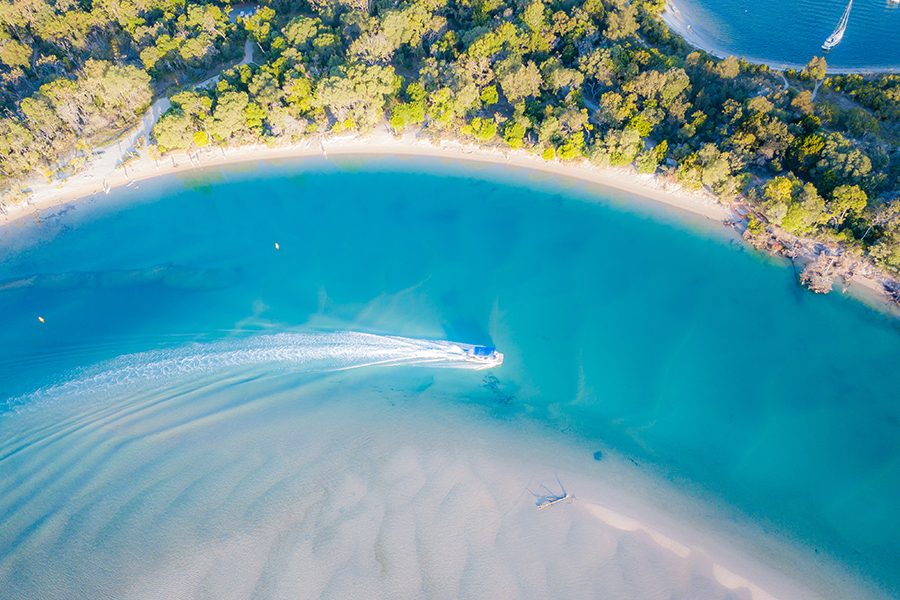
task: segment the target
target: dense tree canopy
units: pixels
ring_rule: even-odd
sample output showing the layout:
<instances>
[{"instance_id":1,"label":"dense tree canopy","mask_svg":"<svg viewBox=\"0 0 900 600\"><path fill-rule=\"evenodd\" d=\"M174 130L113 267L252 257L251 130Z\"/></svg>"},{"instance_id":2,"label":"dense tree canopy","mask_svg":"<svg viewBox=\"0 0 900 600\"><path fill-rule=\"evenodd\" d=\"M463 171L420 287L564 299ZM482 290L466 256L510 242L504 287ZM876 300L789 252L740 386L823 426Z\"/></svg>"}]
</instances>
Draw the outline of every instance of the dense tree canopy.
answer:
<instances>
[{"instance_id":1,"label":"dense tree canopy","mask_svg":"<svg viewBox=\"0 0 900 600\"><path fill-rule=\"evenodd\" d=\"M57 158L88 147L93 139L102 134L131 125L148 106L151 99L150 77L144 70L131 66L119 66L106 61L88 59L72 78L58 78L42 85L36 92L19 103L17 114L0 119L0 174L7 178L17 178L28 174L38 165L50 165Z\"/></svg>"},{"instance_id":2,"label":"dense tree canopy","mask_svg":"<svg viewBox=\"0 0 900 600\"><path fill-rule=\"evenodd\" d=\"M721 61L689 47L659 20L660 0L267 0L250 15L231 20L227 2L6 0L0 7L0 74L5 115L0 120L0 173L8 182L41 168L53 171L101 137L130 124L164 86L201 80L211 66L234 57L245 36L258 47L255 63L226 71L211 89L182 91L172 96L172 108L155 126L152 139L163 153L245 143L290 141L331 132L367 131L386 122L398 134L412 128L424 135L451 136L533 152L551 160L587 159L599 165L634 166L642 173L660 172L691 189L706 188L726 200L741 196L773 224L798 235L840 240L868 252L889 268L897 269L897 198L900 187L900 94L900 79L895 75L830 77L814 92L828 65L816 57L801 71L780 75L731 57Z\"/></svg>"},{"instance_id":3,"label":"dense tree canopy","mask_svg":"<svg viewBox=\"0 0 900 600\"><path fill-rule=\"evenodd\" d=\"M174 2L170 0L95 0L87 3L70 0L5 0L0 3L0 151L0 184L5 186L39 169L48 175L63 174L90 160L93 146L136 124L158 90L178 81L199 76L240 52L241 31L228 19L228 2Z\"/></svg>"}]
</instances>

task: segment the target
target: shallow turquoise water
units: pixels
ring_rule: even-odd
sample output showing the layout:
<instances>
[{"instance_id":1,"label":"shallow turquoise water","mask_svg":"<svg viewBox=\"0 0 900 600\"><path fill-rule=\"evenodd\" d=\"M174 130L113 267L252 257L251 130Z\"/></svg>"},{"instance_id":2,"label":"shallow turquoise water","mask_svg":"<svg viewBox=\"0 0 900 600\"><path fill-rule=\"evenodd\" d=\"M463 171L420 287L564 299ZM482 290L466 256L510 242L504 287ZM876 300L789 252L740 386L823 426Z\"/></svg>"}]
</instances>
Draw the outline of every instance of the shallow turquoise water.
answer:
<instances>
[{"instance_id":1,"label":"shallow turquoise water","mask_svg":"<svg viewBox=\"0 0 900 600\"><path fill-rule=\"evenodd\" d=\"M783 2L776 0L674 0L696 33L714 49L752 59L780 64L804 65L812 56L822 56L821 45L835 28L847 4L847 0L802 0L794 2ZM886 0L855 0L843 41L826 55L829 66L845 68L887 68L900 71L900 5Z\"/></svg>"},{"instance_id":2,"label":"shallow turquoise water","mask_svg":"<svg viewBox=\"0 0 900 600\"><path fill-rule=\"evenodd\" d=\"M752 254L710 226L690 223L612 192L589 192L577 184L520 171L422 161L346 159L238 167L148 182L43 219L41 224L6 228L0 235L0 397L10 398L0 413L0 432L7 436L0 472L10 482L39 466L8 460L18 452L17 418L35 427L58 393L38 388L80 378L77 369L126 354L154 350L182 366L201 350L184 351L193 341L249 348L263 334L352 330L378 334L496 344L506 355L506 363L489 377L469 371L442 375L437 384L459 392L449 401L483 406L491 419L527 418L601 449L621 452L652 473L703 491L779 532L828 553L890 590L900 590L898 498L900 494L900 327L896 321L840 295L816 296L799 290L790 267ZM123 365L115 362L87 386L86 398L111 396ZM16 545L26 531L0 537L0 556L27 552ZM398 369L398 390L421 384ZM163 385L160 370L148 369L149 385ZM127 364L139 370L153 358L143 354ZM215 372L217 358L206 360L203 373ZM253 381L236 384L252 397ZM61 456L40 458L44 470Z\"/></svg>"}]
</instances>

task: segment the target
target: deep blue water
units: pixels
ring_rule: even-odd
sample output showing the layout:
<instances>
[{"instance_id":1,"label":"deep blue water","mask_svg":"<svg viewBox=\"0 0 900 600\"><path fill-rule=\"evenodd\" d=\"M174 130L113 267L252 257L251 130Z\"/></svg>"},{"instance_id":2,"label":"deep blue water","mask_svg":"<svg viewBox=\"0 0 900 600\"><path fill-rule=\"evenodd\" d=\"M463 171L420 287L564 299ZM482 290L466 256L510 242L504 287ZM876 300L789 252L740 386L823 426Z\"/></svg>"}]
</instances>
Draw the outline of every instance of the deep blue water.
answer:
<instances>
[{"instance_id":1,"label":"deep blue water","mask_svg":"<svg viewBox=\"0 0 900 600\"><path fill-rule=\"evenodd\" d=\"M842 295L817 296L798 289L791 266L756 255L711 226L694 223L615 192L598 190L522 171L407 160L344 159L243 166L167 178L99 198L30 224L0 229L0 398L13 398L72 377L73 370L134 352L179 350L189 344L267 333L355 330L377 334L497 344L507 359L480 388L453 401L483 405L494 419L531 419L602 449L613 449L680 485L697 487L775 530L829 554L886 588L899 592L900 486L900 328L897 321ZM0 431L9 432L23 409L40 421L40 404L28 396L0 408Z\"/></svg>"},{"instance_id":2,"label":"deep blue water","mask_svg":"<svg viewBox=\"0 0 900 600\"><path fill-rule=\"evenodd\" d=\"M837 25L847 4L846 0L805 0L790 2L775 0L675 0L675 4L698 35L713 49L738 56L778 64L803 65L813 56L823 56L821 45ZM825 55L829 66L845 68L887 68L900 71L900 4L885 0L855 0L842 43Z\"/></svg>"}]
</instances>

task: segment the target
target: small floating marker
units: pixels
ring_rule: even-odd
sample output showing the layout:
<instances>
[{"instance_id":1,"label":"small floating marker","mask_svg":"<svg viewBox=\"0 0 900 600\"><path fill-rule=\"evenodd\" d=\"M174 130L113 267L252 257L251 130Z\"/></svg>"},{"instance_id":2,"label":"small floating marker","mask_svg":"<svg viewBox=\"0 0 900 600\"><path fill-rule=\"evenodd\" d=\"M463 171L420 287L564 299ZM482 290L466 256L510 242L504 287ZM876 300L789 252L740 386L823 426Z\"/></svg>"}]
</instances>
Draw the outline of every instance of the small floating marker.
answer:
<instances>
[{"instance_id":1,"label":"small floating marker","mask_svg":"<svg viewBox=\"0 0 900 600\"><path fill-rule=\"evenodd\" d=\"M275 242L274 245L275 250L280 250L280 244L277 242Z\"/></svg>"},{"instance_id":2,"label":"small floating marker","mask_svg":"<svg viewBox=\"0 0 900 600\"><path fill-rule=\"evenodd\" d=\"M38 316L37 319L41 324L44 324L45 322L45 320L43 316Z\"/></svg>"}]
</instances>

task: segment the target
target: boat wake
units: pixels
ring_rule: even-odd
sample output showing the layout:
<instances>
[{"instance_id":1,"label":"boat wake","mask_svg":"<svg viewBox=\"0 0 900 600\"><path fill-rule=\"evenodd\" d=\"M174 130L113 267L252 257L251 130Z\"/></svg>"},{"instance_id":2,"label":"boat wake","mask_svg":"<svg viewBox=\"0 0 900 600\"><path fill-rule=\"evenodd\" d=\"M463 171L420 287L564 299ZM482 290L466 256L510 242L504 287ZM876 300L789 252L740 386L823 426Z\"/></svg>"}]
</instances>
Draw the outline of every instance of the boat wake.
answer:
<instances>
[{"instance_id":1,"label":"boat wake","mask_svg":"<svg viewBox=\"0 0 900 600\"><path fill-rule=\"evenodd\" d=\"M44 387L25 395L6 400L6 410L16 410L37 400L64 396L99 393L116 387L149 381L160 382L225 370L263 366L275 372L330 372L376 366L421 366L481 370L502 364L503 355L493 350L487 355L480 353L485 347L439 340L426 340L352 332L317 333L286 333L193 344L179 348L129 354L73 373L64 382Z\"/></svg>"}]
</instances>

